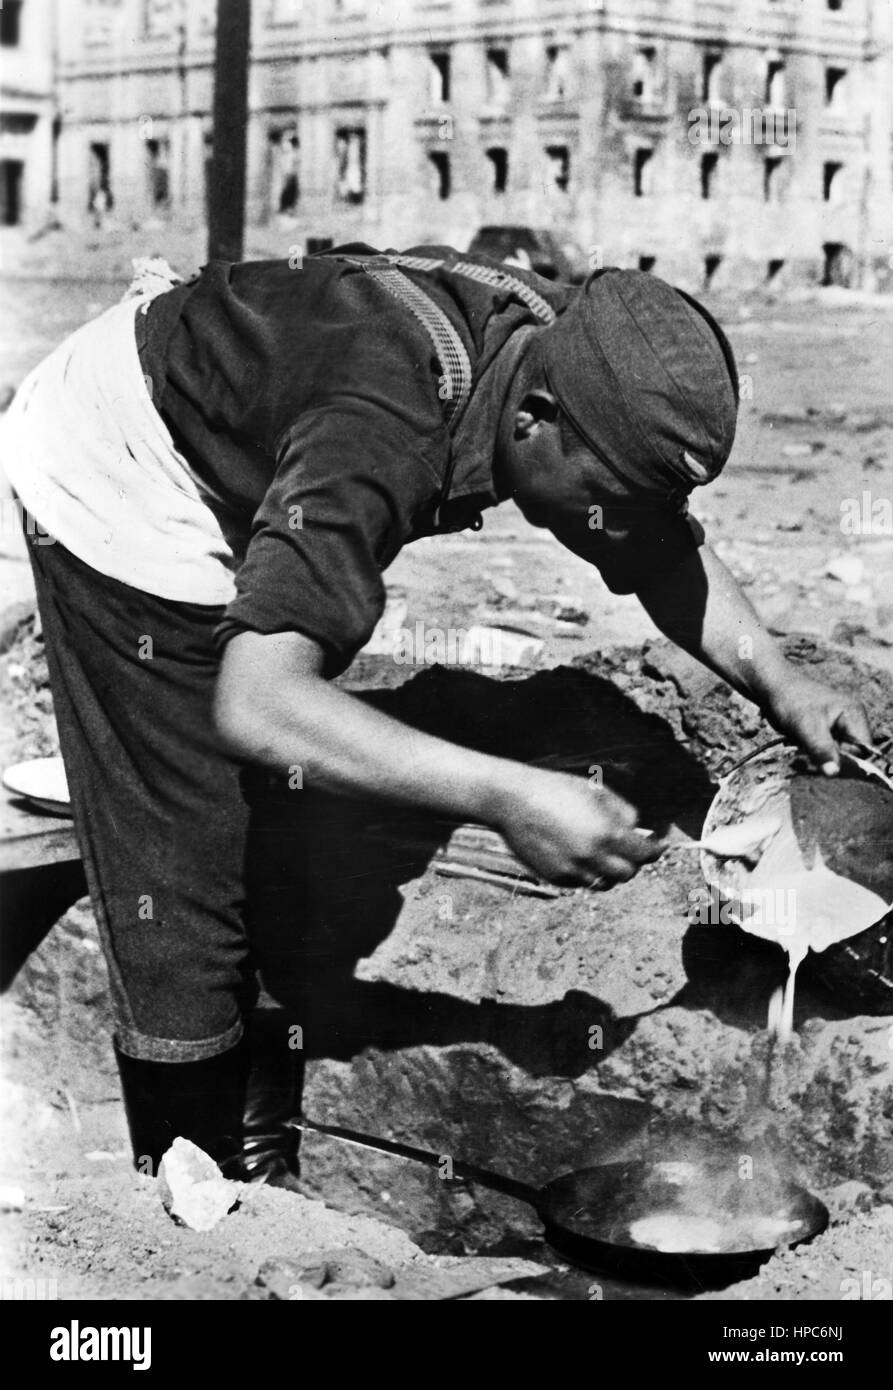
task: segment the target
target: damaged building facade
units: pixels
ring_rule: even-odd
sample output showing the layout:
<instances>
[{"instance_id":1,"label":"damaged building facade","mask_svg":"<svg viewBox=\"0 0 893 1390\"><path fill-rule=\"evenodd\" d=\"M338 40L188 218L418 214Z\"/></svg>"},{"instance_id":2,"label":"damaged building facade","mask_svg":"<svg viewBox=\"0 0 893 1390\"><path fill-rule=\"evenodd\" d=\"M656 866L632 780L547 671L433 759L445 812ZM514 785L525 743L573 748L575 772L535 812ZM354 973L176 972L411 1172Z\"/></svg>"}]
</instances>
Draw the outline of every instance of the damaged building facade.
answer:
<instances>
[{"instance_id":1,"label":"damaged building facade","mask_svg":"<svg viewBox=\"0 0 893 1390\"><path fill-rule=\"evenodd\" d=\"M434 239L464 247L481 224L549 227L589 265L605 262L648 268L692 286L814 282L890 287L891 172L891 5L883 0L416 0L254 0L248 148L248 216L273 250L357 238L393 246ZM68 0L58 9L59 202L65 223L110 211L125 224L155 218L196 225L204 218L210 153L215 3L209 0Z\"/></svg>"},{"instance_id":2,"label":"damaged building facade","mask_svg":"<svg viewBox=\"0 0 893 1390\"><path fill-rule=\"evenodd\" d=\"M54 87L55 20L54 0L4 0L0 9L0 225L11 226L44 216L56 192L53 154L58 133Z\"/></svg>"}]
</instances>

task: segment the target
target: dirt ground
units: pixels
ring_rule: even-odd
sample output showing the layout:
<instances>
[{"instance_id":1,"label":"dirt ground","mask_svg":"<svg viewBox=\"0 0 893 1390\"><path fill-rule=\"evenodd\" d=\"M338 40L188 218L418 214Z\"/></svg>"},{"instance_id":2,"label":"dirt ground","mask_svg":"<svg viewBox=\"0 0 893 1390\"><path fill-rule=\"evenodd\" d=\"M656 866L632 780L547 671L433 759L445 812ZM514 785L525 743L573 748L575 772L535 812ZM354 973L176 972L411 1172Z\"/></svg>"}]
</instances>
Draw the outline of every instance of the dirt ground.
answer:
<instances>
[{"instance_id":1,"label":"dirt ground","mask_svg":"<svg viewBox=\"0 0 893 1390\"><path fill-rule=\"evenodd\" d=\"M767 1299L844 1298L845 1279L893 1280L893 1077L889 1012L860 1008L832 969L806 975L792 1044L767 1067L766 1005L781 968L780 952L732 930L693 929L686 914L699 880L694 858L677 853L610 894L521 899L496 886L442 878L422 861L409 876L365 875L353 824L325 845L324 870L349 885L313 908L326 930L346 920L359 924L330 983L343 1006L338 1036L309 1033L304 1106L315 1117L423 1144L535 1183L638 1140L625 1127L623 1101L647 1102L688 1146L703 1132L771 1148L774 1158L827 1202L833 1222L813 1243L774 1257L756 1278L704 1297ZM90 908L79 903L30 958L3 1002L3 1183L23 1189L24 1209L3 1214L4 1278L56 1278L62 1298L398 1297L590 1298L593 1276L576 1275L547 1252L530 1209L467 1183L447 1184L386 1156L357 1157L318 1137L305 1145L305 1195L255 1191L208 1236L184 1230L165 1215L152 1182L132 1174L112 1057L106 980ZM390 592L406 601L406 623L454 629L487 620L521 627L544 640L537 672L506 672L503 679L362 658L345 681L411 721L520 758L557 754L606 763L606 777L655 817L665 813L695 831L718 774L770 735L752 708L669 651L633 599L617 599L577 560L507 507L488 515L483 533L426 540L404 552L388 574ZM694 504L711 539L795 659L863 693L879 734L893 734L893 535L876 503L893 498L892 302L835 291L710 304L729 330L747 384L737 447L725 475ZM11 385L64 333L120 295L121 252L57 256L47 246L6 281L0 387ZM13 527L2 528L0 698L9 716L0 743L3 761L55 751L51 701L31 618L28 568ZM521 1254L550 1267L495 1293L430 1280L459 1262ZM360 1249L386 1269L319 1281L287 1260ZM606 1298L673 1297L673 1293L602 1281ZM851 498L869 527L841 529ZM400 1271L425 1269L410 1294ZM593 1024L604 1030L600 1052L588 1047Z\"/></svg>"}]
</instances>

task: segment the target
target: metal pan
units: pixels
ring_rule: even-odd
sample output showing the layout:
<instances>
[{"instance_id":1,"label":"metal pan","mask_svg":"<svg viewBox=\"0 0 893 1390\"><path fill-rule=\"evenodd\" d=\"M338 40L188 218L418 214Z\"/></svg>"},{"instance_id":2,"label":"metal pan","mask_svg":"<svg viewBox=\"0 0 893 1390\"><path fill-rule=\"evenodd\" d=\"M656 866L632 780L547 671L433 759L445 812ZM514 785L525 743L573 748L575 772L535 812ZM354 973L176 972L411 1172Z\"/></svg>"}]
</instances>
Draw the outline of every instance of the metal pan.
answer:
<instances>
[{"instance_id":1,"label":"metal pan","mask_svg":"<svg viewBox=\"0 0 893 1390\"><path fill-rule=\"evenodd\" d=\"M886 1015L893 1011L893 908L863 931L832 945L817 955L811 952L805 967L832 991L837 1001L861 1013ZM779 738L755 750L724 775L705 819L701 837L740 818L743 808L747 813L771 802L773 797L788 796L787 788L795 775L808 770L806 762L798 751ZM843 751L840 778L827 784L830 793L844 782L850 787L878 782L893 791L893 757L887 757L880 749L864 746L862 757ZM701 867L706 883L727 902L732 920L738 921L736 904L747 877L746 867L737 862L720 860L706 851L701 851ZM878 855L877 878L862 881L890 901L891 884ZM804 827L810 838L815 838L826 858L835 868L834 849L817 826Z\"/></svg>"},{"instance_id":2,"label":"metal pan","mask_svg":"<svg viewBox=\"0 0 893 1390\"><path fill-rule=\"evenodd\" d=\"M540 1188L454 1158L452 1176L479 1184L529 1204L543 1221L545 1239L554 1249L582 1267L648 1284L658 1283L684 1289L719 1287L750 1276L781 1246L793 1245L818 1235L828 1224L828 1211L815 1196L793 1183L773 1177L767 1184L756 1175L747 1181L729 1180L729 1155L714 1155L698 1160L613 1162L561 1175ZM306 1119L293 1120L293 1127L438 1168L443 1156L429 1150ZM664 1227L663 1245L673 1244L677 1232L692 1232L685 1249L655 1248L655 1221ZM651 1224L644 1240L634 1234L643 1222ZM768 1233L776 1227L780 1236L769 1240ZM724 1189L728 1194L725 1201L717 1197ZM709 1223L709 1240L703 1236Z\"/></svg>"}]
</instances>

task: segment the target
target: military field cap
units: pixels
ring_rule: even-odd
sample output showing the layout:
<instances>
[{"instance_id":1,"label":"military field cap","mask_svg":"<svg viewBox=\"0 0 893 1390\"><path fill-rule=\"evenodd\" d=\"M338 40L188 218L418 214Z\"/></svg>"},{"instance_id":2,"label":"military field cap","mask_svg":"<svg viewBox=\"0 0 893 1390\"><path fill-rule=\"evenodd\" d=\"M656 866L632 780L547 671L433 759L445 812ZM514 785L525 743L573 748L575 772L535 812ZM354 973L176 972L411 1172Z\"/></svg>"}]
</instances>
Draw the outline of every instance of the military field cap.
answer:
<instances>
[{"instance_id":1,"label":"military field cap","mask_svg":"<svg viewBox=\"0 0 893 1390\"><path fill-rule=\"evenodd\" d=\"M648 272L610 268L592 274L556 323L543 332L544 364L548 382L561 408L588 447L625 485L651 492L686 489L713 481L726 463L734 440L738 401L738 378L731 346L712 316L695 299Z\"/></svg>"}]
</instances>

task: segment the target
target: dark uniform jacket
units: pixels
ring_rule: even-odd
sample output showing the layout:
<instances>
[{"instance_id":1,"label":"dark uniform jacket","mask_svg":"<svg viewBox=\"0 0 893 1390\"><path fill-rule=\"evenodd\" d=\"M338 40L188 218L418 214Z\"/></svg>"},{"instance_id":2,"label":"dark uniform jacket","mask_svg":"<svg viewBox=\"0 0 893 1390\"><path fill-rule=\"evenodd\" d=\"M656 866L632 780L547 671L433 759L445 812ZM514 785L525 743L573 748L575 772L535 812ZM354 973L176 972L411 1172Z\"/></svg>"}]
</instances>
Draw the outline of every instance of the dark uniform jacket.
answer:
<instances>
[{"instance_id":1,"label":"dark uniform jacket","mask_svg":"<svg viewBox=\"0 0 893 1390\"><path fill-rule=\"evenodd\" d=\"M438 390L442 369L425 328L360 267L337 260L332 252L291 267L288 261L209 264L196 279L153 300L146 318L140 358L153 386L153 399L229 535L244 539L233 548L245 554L219 634L222 642L241 630L301 632L323 646L330 673L344 668L368 639L384 607L383 572L406 543L434 532L479 525L481 511L499 502L492 471L498 408L488 412L476 437L460 447L451 435ZM463 337L478 384L515 331L539 322L519 297L444 270L405 272L440 305ZM657 569L668 567L703 538L678 514L640 528L632 517L626 534L592 556L612 590L628 593ZM560 313L577 291L512 267ZM459 254L446 247L422 247L411 253L451 260ZM373 247L350 246L343 253L373 254ZM461 257L484 265L495 264L484 257Z\"/></svg>"}]
</instances>

